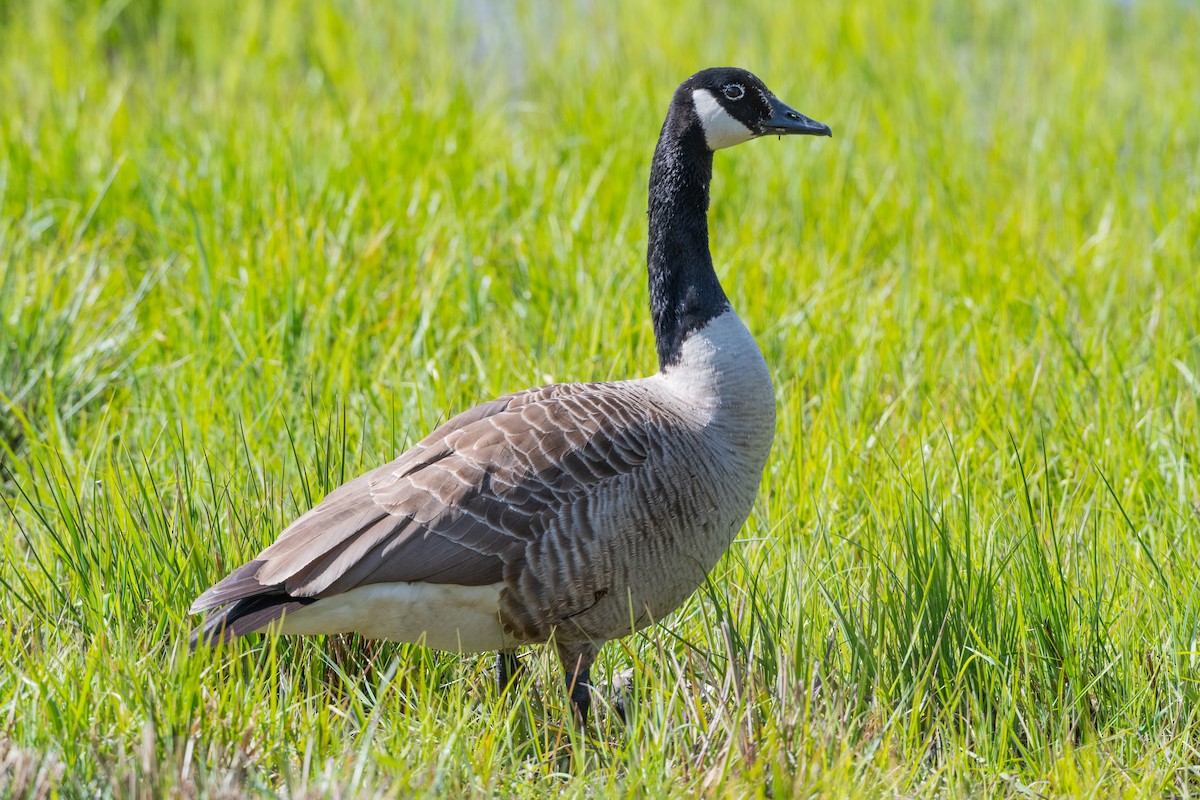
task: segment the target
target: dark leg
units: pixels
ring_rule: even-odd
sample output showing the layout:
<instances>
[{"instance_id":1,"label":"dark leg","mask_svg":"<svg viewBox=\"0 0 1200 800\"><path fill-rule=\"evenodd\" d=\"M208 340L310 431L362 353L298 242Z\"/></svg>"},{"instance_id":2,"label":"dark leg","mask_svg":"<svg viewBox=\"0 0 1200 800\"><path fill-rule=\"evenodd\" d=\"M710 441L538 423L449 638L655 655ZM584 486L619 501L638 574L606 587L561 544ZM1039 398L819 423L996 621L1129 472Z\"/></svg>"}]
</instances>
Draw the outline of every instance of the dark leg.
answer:
<instances>
[{"instance_id":1,"label":"dark leg","mask_svg":"<svg viewBox=\"0 0 1200 800\"><path fill-rule=\"evenodd\" d=\"M558 645L558 653L563 666L565 679L574 717L577 724L581 727L587 724L591 701L590 669L598 653L598 646L589 642Z\"/></svg>"},{"instance_id":2,"label":"dark leg","mask_svg":"<svg viewBox=\"0 0 1200 800\"><path fill-rule=\"evenodd\" d=\"M572 675L568 674L566 680L574 717L581 727L586 725L589 715L591 700L590 669L585 669Z\"/></svg>"},{"instance_id":3,"label":"dark leg","mask_svg":"<svg viewBox=\"0 0 1200 800\"><path fill-rule=\"evenodd\" d=\"M516 653L509 651L499 651L496 657L496 671L498 690L501 695L515 679L523 667Z\"/></svg>"}]
</instances>

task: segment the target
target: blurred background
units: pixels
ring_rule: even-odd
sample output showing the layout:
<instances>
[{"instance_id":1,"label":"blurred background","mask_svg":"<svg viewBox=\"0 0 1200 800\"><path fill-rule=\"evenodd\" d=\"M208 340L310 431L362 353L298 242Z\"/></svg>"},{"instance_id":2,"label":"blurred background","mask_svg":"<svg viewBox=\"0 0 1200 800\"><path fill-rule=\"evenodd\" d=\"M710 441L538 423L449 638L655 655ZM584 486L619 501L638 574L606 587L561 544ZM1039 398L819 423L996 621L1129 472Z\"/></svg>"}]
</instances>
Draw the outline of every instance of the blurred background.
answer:
<instances>
[{"instance_id":1,"label":"blurred background","mask_svg":"<svg viewBox=\"0 0 1200 800\"><path fill-rule=\"evenodd\" d=\"M28 396L30 379L52 369L30 353L37 338L83 382L58 390L69 411L104 385L183 356L226 362L274 324L267 347L287 377L349 394L362 378L330 373L342 348L378 382L396 376L394 337L413 355L474 373L469 342L443 354L446 339L480 324L528 344L512 354L529 371L547 365L546 346L583 360L616 327L629 347L584 370L592 378L652 369L641 274L645 180L657 130L675 84L703 66L735 63L758 73L784 100L835 129L832 143L759 143L718 161L713 213L717 258L747 279L727 280L745 314L778 323L779 348L810 340L814 319L834 338L841 322L875 318L887 337L918 335L929 306L983 332L1038 336L1038 309L1069 314L1088 304L1137 304L1186 280L1197 254L1197 10L1192 4L1167 2L820 4L523 3L75 2L47 0L0 5L4 240L5 336L30 343L0 355L7 396ZM32 334L17 315L64 305L83 284L90 291L77 319L103 343L54 345L67 332ZM596 321L593 336L556 337L554 319L585 312ZM202 330L218 352L191 352L172 329ZM454 319L422 319L417 298L455 305ZM221 369L193 372L203 383L179 387L178 403L191 403ZM135 300L140 290L174 300L171 315ZM899 280L918 289L899 304L889 287ZM1089 337L1100 317L1068 319ZM309 342L295 335L301 326L329 332ZM558 358L558 368L580 378L580 365ZM345 327L371 336L335 336Z\"/></svg>"}]
</instances>

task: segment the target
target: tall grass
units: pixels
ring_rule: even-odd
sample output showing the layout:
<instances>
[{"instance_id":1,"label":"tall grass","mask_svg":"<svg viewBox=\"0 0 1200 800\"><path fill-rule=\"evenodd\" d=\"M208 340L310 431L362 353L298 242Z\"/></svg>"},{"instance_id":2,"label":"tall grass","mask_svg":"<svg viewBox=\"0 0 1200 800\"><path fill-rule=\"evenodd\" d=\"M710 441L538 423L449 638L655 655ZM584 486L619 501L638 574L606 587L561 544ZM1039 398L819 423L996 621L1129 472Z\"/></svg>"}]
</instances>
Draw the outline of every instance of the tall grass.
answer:
<instances>
[{"instance_id":1,"label":"tall grass","mask_svg":"<svg viewBox=\"0 0 1200 800\"><path fill-rule=\"evenodd\" d=\"M0 5L0 619L0 793L86 795L612 795L1195 796L1200 793L1200 433L1200 12L1175 2L771 4L442 4L40 1ZM338 483L391 457L453 412L505 391L550 381L626 378L655 368L644 286L645 187L653 144L673 86L699 67L728 62L754 69L784 100L834 127L833 141L763 141L717 156L711 226L718 271L774 370L780 425L760 498L741 536L702 590L669 620L605 650L600 671L628 679L628 721L605 712L589 731L573 730L552 660L536 649L517 689L498 699L486 659L355 639L247 640L223 651L188 654L189 601Z\"/></svg>"}]
</instances>

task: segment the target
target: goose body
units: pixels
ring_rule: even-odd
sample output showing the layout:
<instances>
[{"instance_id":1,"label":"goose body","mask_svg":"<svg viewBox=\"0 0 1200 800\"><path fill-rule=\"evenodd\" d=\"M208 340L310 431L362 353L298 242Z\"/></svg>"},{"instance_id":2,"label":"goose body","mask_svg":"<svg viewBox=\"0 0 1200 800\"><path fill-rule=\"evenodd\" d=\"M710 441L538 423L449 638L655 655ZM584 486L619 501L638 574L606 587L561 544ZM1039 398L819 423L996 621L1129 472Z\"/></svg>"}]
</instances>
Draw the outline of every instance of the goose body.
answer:
<instances>
[{"instance_id":1,"label":"goose body","mask_svg":"<svg viewBox=\"0 0 1200 800\"><path fill-rule=\"evenodd\" d=\"M648 268L660 372L629 381L553 385L517 392L470 409L448 421L400 457L341 486L289 526L273 544L202 594L191 611L208 613L193 642L271 629L287 634L351 633L451 650L509 652L525 644L554 640L579 714L586 715L588 671L602 644L659 620L683 603L716 564L749 514L770 449L775 423L774 394L768 368L751 334L730 307L711 264L706 217L713 150L768 133L826 134L829 130L782 105L750 72L717 68L692 75L676 92L656 150L650 185Z\"/></svg>"}]
</instances>

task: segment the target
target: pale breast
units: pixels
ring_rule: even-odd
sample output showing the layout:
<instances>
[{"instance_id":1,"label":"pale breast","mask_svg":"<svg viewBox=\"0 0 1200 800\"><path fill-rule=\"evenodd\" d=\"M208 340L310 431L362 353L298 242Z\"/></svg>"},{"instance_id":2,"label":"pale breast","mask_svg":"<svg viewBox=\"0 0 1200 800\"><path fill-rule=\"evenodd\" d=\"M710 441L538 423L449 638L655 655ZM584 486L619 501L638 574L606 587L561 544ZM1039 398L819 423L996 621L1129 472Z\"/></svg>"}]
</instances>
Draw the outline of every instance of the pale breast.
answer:
<instances>
[{"instance_id":1,"label":"pale breast","mask_svg":"<svg viewBox=\"0 0 1200 800\"><path fill-rule=\"evenodd\" d=\"M760 483L774 431L775 407L769 372L751 335L731 311L716 319L685 342L681 362L666 373L620 385L623 403L653 408L661 420L644 466L576 499L558 515L542 538L530 546L520 570L512 575L513 589L502 602L508 614L557 626L559 638L572 635L601 640L622 636L668 615L694 591L723 554L749 514ZM539 629L534 635L540 638L549 632Z\"/></svg>"}]
</instances>

